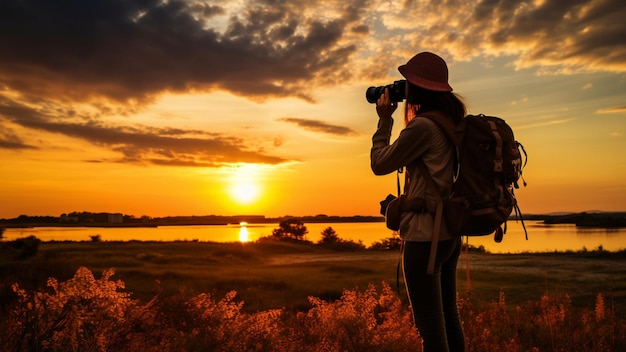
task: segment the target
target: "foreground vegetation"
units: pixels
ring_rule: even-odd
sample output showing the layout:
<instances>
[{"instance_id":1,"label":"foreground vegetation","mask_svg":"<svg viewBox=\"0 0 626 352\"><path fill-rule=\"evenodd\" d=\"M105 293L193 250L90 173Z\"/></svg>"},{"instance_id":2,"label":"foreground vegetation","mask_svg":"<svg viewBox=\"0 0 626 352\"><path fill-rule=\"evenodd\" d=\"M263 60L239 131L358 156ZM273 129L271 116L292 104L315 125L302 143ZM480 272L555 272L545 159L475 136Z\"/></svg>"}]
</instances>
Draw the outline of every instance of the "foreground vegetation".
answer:
<instances>
[{"instance_id":1,"label":"foreground vegetation","mask_svg":"<svg viewBox=\"0 0 626 352\"><path fill-rule=\"evenodd\" d=\"M19 247L5 246L0 261L0 346L9 351L54 351L77 350L127 351L140 349L147 351L414 351L419 342L403 292L395 287L398 251L363 249L337 241L315 244L294 240L265 239L256 243L150 242L46 242L35 245L26 241ZM596 250L583 253L519 254L500 255L476 252L462 256L459 268L459 302L469 351L617 351L626 349L626 323L624 319L626 295L626 254ZM466 260L470 269L469 287L465 268Z\"/></svg>"}]
</instances>

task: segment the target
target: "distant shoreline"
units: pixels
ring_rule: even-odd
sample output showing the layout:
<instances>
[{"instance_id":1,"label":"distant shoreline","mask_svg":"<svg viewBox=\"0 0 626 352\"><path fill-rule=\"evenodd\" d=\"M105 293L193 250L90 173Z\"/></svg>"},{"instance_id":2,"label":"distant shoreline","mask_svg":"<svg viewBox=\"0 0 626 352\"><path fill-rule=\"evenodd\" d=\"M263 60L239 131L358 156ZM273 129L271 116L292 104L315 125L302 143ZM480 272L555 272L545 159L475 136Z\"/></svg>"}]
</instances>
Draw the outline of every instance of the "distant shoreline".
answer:
<instances>
[{"instance_id":1,"label":"distant shoreline","mask_svg":"<svg viewBox=\"0 0 626 352\"><path fill-rule=\"evenodd\" d=\"M45 216L22 216L11 219L0 219L0 228L66 227L148 227L171 226L202 226L239 224L243 222L252 223L279 223L283 220L295 218L300 220L304 223L347 223L384 222L384 216L330 216L326 215L267 217L260 215L247 215L225 216L214 215L202 216L177 216L154 218L145 217L137 218L128 215L104 213L88 213L82 212L59 217ZM589 213L583 212L558 215L540 215L535 214L522 216L524 220L539 220L549 225L554 224L572 224L578 227L601 228L617 228L626 227L626 212L599 212ZM516 220L518 217L512 216L509 220Z\"/></svg>"},{"instance_id":2,"label":"distant shoreline","mask_svg":"<svg viewBox=\"0 0 626 352\"><path fill-rule=\"evenodd\" d=\"M243 222L260 224L271 223L279 224L281 220L296 218L305 223L352 223L375 222L384 222L384 217L380 216L349 216L351 217L318 215L314 216L287 216L270 218L260 215L248 215L226 216L208 215L210 216L179 216L159 218L152 218L148 219L144 218L139 219L132 217L126 218L121 222L114 223L105 221L94 221L90 218L84 219L78 219L72 222L64 221L60 218L52 217L28 217L24 216L13 219L0 219L0 227L9 228L59 227L148 227L171 226L203 226L238 225Z\"/></svg>"}]
</instances>

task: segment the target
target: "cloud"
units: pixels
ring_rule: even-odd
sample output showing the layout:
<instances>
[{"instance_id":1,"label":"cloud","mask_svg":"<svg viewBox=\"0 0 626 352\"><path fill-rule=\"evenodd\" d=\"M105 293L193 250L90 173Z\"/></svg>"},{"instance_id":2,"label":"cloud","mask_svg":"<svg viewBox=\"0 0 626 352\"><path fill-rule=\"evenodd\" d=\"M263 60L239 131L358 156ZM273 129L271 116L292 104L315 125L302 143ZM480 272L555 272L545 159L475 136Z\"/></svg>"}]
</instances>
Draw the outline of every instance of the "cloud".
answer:
<instances>
[{"instance_id":1,"label":"cloud","mask_svg":"<svg viewBox=\"0 0 626 352\"><path fill-rule=\"evenodd\" d=\"M448 51L455 60L468 60L477 57L509 56L517 68L535 67L539 73L566 73L586 71L626 71L626 5L623 0L575 1L546 0L540 1L459 0L452 2L417 1L391 2L380 7L367 0L352 1L200 0L67 0L60 2L41 0L4 1L0 9L0 84L27 96L86 101L101 98L125 103L150 102L158 93L223 90L255 100L291 96L314 102L311 89L325 85L333 85L351 80L380 77L418 50ZM414 14L420 14L420 20L416 22Z\"/></svg>"},{"instance_id":2,"label":"cloud","mask_svg":"<svg viewBox=\"0 0 626 352\"><path fill-rule=\"evenodd\" d=\"M310 100L309 91L312 84L330 84L347 79L350 73L345 65L357 49L353 42L342 40L349 36L362 35L366 28L358 25L357 9L339 2L321 18L306 9L316 5L306 2L248 1L236 11L229 8L238 1L214 2L209 1L159 0L68 0L60 3L43 0L4 1L0 9L0 81L12 90L31 96L86 101L95 98L104 98L120 102L147 101L158 93L220 89L254 99L278 96L294 96Z\"/></svg>"},{"instance_id":3,"label":"cloud","mask_svg":"<svg viewBox=\"0 0 626 352\"><path fill-rule=\"evenodd\" d=\"M626 106L616 106L614 107L610 107L597 110L597 113L605 114L606 113L622 113L626 112Z\"/></svg>"},{"instance_id":4,"label":"cloud","mask_svg":"<svg viewBox=\"0 0 626 352\"><path fill-rule=\"evenodd\" d=\"M0 129L0 149L20 150L29 149L38 149L35 147L27 144L23 142L21 138L16 134L12 130L5 126L4 125L1 131Z\"/></svg>"},{"instance_id":5,"label":"cloud","mask_svg":"<svg viewBox=\"0 0 626 352\"><path fill-rule=\"evenodd\" d=\"M355 135L357 132L350 128L344 126L332 125L322 121L310 119L296 118L292 118L286 117L277 119L279 121L285 122L289 123L294 124L306 130L327 134L343 136Z\"/></svg>"},{"instance_id":6,"label":"cloud","mask_svg":"<svg viewBox=\"0 0 626 352\"><path fill-rule=\"evenodd\" d=\"M67 0L55 3L43 0L4 1L0 6L0 131L14 125L29 129L68 136L120 153L118 160L89 160L94 162L113 161L164 165L217 166L239 162L277 164L292 161L266 152L285 143L272 135L262 140L244 140L232 135L192 130L134 125L130 122L108 123L109 118L123 116L131 117L164 93L224 91L256 101L277 97L294 97L314 102L311 92L314 88L349 80L354 75L348 64L357 51L355 38L362 38L370 28L362 22L363 1L330 3L321 13L315 2L300 0L286 2L270 0L223 1L201 0ZM20 129L16 133L0 132L0 148L17 150L41 147L41 141L27 141L27 135ZM349 133L336 125L334 133Z\"/></svg>"},{"instance_id":7,"label":"cloud","mask_svg":"<svg viewBox=\"0 0 626 352\"><path fill-rule=\"evenodd\" d=\"M0 7L0 109L5 120L24 127L78 138L120 152L122 162L150 162L154 164L216 165L237 161L279 163L289 161L267 154L259 141L256 147L231 135L191 130L105 123L108 116L131 116L164 93L206 92L219 90L257 101L280 97L294 97L314 102L313 92L317 87L382 78L417 51L431 50L457 61L479 58L488 61L496 57L505 57L519 69L534 68L538 74L561 74L592 71L626 72L626 4L623 0L573 1L547 0L479 0L387 2L381 5L369 0L343 1L313 0L167 0L22 0L1 2ZM345 136L357 133L349 128L309 119L285 118L281 120L314 132ZM0 133L0 148L17 150L37 148L37 144L14 131ZM270 136L267 147L275 148L285 142ZM622 106L597 111L603 113L624 111ZM2 130L10 126L0 120ZM85 111L72 106L89 106Z\"/></svg>"},{"instance_id":8,"label":"cloud","mask_svg":"<svg viewBox=\"0 0 626 352\"><path fill-rule=\"evenodd\" d=\"M626 72L626 20L626 3L622 0L607 0L593 1L577 0L571 1L551 0L535 1L463 0L454 2L454 7L448 2L406 2L403 11L398 11L398 17L388 18L386 23L391 23L404 29L413 28L412 47L429 48L438 51L446 50L457 60L469 60L478 56L492 57L504 56L511 57L518 69L534 67L542 74L562 74L593 71ZM406 13L420 13L420 21L415 21Z\"/></svg>"},{"instance_id":9,"label":"cloud","mask_svg":"<svg viewBox=\"0 0 626 352\"><path fill-rule=\"evenodd\" d=\"M534 128L547 126L556 125L567 123L574 120L575 119L560 119L558 120L553 120L542 122L540 122L529 124L518 126L516 126L516 129L519 130Z\"/></svg>"},{"instance_id":10,"label":"cloud","mask_svg":"<svg viewBox=\"0 0 626 352\"><path fill-rule=\"evenodd\" d=\"M256 151L249 140L245 141L238 137L201 131L170 128L160 128L141 126L122 126L108 125L94 120L74 119L56 115L57 109L36 110L6 99L0 99L0 116L14 124L30 129L67 136L85 141L94 145L115 151L121 154L121 158L114 160L89 160L93 161L110 161L132 163L150 163L158 165L176 165L210 167L217 167L235 163L279 164L291 161L280 157L265 154L260 146ZM22 143L17 137L13 137L5 132L0 138L0 148L9 149L34 148Z\"/></svg>"}]
</instances>

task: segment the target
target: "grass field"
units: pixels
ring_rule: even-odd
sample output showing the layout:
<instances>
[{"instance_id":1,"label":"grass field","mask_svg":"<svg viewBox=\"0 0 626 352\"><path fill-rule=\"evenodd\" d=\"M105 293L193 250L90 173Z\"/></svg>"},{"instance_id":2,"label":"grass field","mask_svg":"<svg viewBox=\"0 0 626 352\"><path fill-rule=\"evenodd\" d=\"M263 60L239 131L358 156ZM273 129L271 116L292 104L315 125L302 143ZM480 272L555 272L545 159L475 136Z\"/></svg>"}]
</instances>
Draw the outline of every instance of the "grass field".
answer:
<instances>
[{"instance_id":1,"label":"grass field","mask_svg":"<svg viewBox=\"0 0 626 352\"><path fill-rule=\"evenodd\" d=\"M314 296L326 300L339 299L344 290L357 288L364 289L371 283L379 286L384 280L395 289L399 252L367 250L349 251L335 251L299 241L266 241L257 243L157 242L43 242L33 257L18 260L12 259L11 253L4 253L0 262L1 283L0 290L4 302L10 301L10 283L15 282L28 289L41 289L49 276L64 280L71 278L79 267L84 266L91 270L97 278L104 269L114 268L116 273L113 279L122 280L133 297L145 302L158 294L163 297L179 294L188 297L207 292L218 298L233 290L237 292L237 299L244 301L244 310L250 312L278 308L305 310L309 307L307 296ZM462 253L459 263L458 288L461 295L466 295L479 304L497 301L501 291L506 294L508 304L522 304L530 300L537 300L545 293L570 294L573 307L592 308L598 293L602 293L610 304L614 305L618 316L626 313L626 262L624 253L595 252L579 253L509 254L477 253L470 251L469 255ZM469 260L471 296L467 292L467 265ZM401 299L405 300L400 276Z\"/></svg>"},{"instance_id":2,"label":"grass field","mask_svg":"<svg viewBox=\"0 0 626 352\"><path fill-rule=\"evenodd\" d=\"M377 250L346 246L327 247L301 241L267 240L254 243L152 242L39 242L35 237L11 243L0 242L0 345L11 351L29 351L103 350L128 351L284 351L305 352L338 351L421 351L418 331L414 328L403 289L395 290L399 252L395 250ZM490 254L471 250L460 258L458 303L468 351L617 351L626 349L626 323L622 318L626 310L626 252L597 251L573 253L519 254ZM466 265L469 269L471 292L468 286Z\"/></svg>"}]
</instances>

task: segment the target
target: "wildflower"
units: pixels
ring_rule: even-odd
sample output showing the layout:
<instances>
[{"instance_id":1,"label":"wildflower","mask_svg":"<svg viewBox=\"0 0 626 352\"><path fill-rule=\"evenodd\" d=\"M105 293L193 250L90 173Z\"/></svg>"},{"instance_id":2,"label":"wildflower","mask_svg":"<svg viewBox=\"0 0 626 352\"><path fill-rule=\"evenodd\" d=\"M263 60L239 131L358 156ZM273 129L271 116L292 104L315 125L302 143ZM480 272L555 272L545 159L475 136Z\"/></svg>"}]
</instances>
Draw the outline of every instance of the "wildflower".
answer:
<instances>
[{"instance_id":1,"label":"wildflower","mask_svg":"<svg viewBox=\"0 0 626 352\"><path fill-rule=\"evenodd\" d=\"M595 312L595 318L597 322L602 321L605 317L605 304L603 296L600 292L596 297Z\"/></svg>"}]
</instances>

